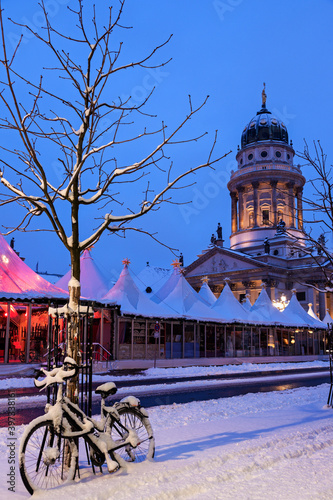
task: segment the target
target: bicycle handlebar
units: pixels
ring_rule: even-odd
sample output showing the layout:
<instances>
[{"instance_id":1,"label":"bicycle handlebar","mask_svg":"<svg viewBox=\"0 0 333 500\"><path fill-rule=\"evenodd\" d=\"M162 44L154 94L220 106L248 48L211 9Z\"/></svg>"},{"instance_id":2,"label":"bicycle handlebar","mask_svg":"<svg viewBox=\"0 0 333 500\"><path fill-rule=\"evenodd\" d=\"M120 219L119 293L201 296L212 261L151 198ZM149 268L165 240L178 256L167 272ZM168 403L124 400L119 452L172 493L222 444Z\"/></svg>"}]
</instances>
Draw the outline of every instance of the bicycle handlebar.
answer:
<instances>
[{"instance_id":1,"label":"bicycle handlebar","mask_svg":"<svg viewBox=\"0 0 333 500\"><path fill-rule=\"evenodd\" d=\"M74 377L78 374L79 367L75 361L71 358L67 356L65 359L62 367L55 368L50 371L48 371L42 368L38 371L35 377L34 383L37 388L43 389L50 385L58 383L63 383L64 381ZM45 378L42 380L37 380L41 375L45 375Z\"/></svg>"}]
</instances>

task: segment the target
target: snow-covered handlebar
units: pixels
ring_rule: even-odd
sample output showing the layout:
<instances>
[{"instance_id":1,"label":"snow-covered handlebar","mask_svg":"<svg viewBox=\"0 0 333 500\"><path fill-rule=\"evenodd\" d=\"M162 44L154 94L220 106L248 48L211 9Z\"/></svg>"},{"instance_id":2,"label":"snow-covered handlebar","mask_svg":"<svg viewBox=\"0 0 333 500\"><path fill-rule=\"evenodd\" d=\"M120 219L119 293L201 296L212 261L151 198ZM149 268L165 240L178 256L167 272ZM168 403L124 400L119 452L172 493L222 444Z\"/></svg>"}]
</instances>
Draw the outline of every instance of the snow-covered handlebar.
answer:
<instances>
[{"instance_id":1,"label":"snow-covered handlebar","mask_svg":"<svg viewBox=\"0 0 333 500\"><path fill-rule=\"evenodd\" d=\"M51 385L58 383L62 383L66 380L76 376L78 372L79 368L76 362L70 357L66 357L63 362L63 366L48 371L42 368L39 370L35 377L34 383L36 387L40 388L41 390ZM44 380L37 380L41 376L45 376Z\"/></svg>"}]
</instances>

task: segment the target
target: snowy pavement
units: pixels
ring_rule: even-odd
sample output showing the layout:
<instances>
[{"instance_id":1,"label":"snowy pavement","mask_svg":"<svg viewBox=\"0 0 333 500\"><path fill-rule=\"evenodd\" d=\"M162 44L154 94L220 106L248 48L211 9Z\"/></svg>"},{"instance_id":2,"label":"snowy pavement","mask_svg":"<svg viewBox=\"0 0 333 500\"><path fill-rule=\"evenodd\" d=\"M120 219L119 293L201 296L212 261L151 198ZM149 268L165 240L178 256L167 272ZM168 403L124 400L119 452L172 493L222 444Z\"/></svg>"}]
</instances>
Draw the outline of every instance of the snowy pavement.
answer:
<instances>
[{"instance_id":1,"label":"snowy pavement","mask_svg":"<svg viewBox=\"0 0 333 500\"><path fill-rule=\"evenodd\" d=\"M35 493L33 498L44 500L77 498L81 500L134 499L158 500L181 499L211 499L264 500L333 499L333 481L330 466L333 462L333 410L325 407L329 388L328 383L317 387L303 388L278 392L251 394L224 399L178 405L161 406L148 409L156 438L156 461L128 465L126 470L121 470L111 475L107 473L94 476L89 468L85 467L83 449L81 445L81 480L53 491ZM30 498L20 480L17 467L15 492L8 492L5 477L9 470L7 429L0 429L0 468L1 476L0 497L14 499ZM24 425L17 429L17 438L22 434Z\"/></svg>"}]
</instances>

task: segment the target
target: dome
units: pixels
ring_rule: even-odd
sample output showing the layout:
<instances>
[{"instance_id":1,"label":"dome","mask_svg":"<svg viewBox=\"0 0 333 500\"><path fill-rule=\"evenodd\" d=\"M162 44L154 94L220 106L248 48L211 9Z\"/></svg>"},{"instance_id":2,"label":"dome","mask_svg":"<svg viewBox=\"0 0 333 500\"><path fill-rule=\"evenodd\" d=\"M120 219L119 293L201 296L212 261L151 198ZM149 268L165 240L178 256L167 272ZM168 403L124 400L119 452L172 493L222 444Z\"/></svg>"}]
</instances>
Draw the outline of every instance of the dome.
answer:
<instances>
[{"instance_id":1,"label":"dome","mask_svg":"<svg viewBox=\"0 0 333 500\"><path fill-rule=\"evenodd\" d=\"M250 144L262 141L266 141L270 140L282 142L288 145L288 134L287 129L284 123L276 117L266 108L265 102L257 113L255 117L251 119L249 123L245 127L242 133L241 142L241 147L243 148Z\"/></svg>"}]
</instances>

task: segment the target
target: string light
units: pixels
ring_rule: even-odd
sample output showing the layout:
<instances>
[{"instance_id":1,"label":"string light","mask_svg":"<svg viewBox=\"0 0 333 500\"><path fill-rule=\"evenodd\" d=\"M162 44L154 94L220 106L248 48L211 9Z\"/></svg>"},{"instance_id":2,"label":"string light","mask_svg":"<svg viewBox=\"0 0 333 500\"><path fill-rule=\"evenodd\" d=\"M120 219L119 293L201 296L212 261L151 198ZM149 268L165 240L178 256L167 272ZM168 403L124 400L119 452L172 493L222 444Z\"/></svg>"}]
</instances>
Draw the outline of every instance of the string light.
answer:
<instances>
[{"instance_id":1,"label":"string light","mask_svg":"<svg viewBox=\"0 0 333 500\"><path fill-rule=\"evenodd\" d=\"M273 300L272 302L273 306L277 308L278 310L282 311L286 308L290 301L289 302L284 294L282 294L280 298L281 299Z\"/></svg>"}]
</instances>

